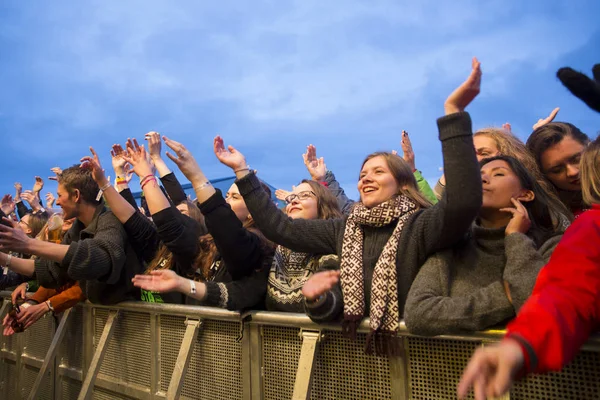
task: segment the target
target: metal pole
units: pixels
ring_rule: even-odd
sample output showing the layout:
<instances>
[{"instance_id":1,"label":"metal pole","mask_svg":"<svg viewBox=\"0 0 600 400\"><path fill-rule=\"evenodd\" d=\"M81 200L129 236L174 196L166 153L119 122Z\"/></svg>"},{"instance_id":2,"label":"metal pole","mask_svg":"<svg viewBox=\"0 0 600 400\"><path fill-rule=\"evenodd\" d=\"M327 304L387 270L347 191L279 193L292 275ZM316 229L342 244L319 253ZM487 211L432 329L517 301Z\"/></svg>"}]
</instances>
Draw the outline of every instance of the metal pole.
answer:
<instances>
[{"instance_id":1,"label":"metal pole","mask_svg":"<svg viewBox=\"0 0 600 400\"><path fill-rule=\"evenodd\" d=\"M174 369L167 393L166 398L169 400L174 400L179 398L180 392L183 386L184 379L183 378L187 370L189 362L197 337L200 320L187 320L186 322L187 326Z\"/></svg>"},{"instance_id":2,"label":"metal pole","mask_svg":"<svg viewBox=\"0 0 600 400\"><path fill-rule=\"evenodd\" d=\"M303 340L298 366L292 400L309 400L312 381L312 372L318 343L321 339L322 336L321 331L301 331L300 334Z\"/></svg>"},{"instance_id":3,"label":"metal pole","mask_svg":"<svg viewBox=\"0 0 600 400\"><path fill-rule=\"evenodd\" d=\"M110 311L95 353L91 362L91 364L84 380L81 391L78 397L78 400L88 400L92 396L95 380L108 347L107 345L114 331L116 325L115 320L119 312L118 310L110 310Z\"/></svg>"},{"instance_id":4,"label":"metal pole","mask_svg":"<svg viewBox=\"0 0 600 400\"><path fill-rule=\"evenodd\" d=\"M45 357L42 365L31 390L28 399L33 400L37 398L37 395L44 377L48 369L54 362L56 354L67 330L66 328L68 319L71 314L72 309L67 309L63 314L61 321L50 345Z\"/></svg>"}]
</instances>

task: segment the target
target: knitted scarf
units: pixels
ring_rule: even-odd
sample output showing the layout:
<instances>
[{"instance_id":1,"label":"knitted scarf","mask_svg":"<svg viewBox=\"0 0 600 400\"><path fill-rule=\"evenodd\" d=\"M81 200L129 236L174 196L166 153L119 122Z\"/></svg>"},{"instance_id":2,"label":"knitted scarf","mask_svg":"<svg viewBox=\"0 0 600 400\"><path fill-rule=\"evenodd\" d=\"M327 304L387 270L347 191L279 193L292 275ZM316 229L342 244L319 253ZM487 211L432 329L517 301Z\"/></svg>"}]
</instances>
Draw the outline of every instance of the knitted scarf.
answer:
<instances>
[{"instance_id":1,"label":"knitted scarf","mask_svg":"<svg viewBox=\"0 0 600 400\"><path fill-rule=\"evenodd\" d=\"M285 306L296 304L303 304L304 297L301 291L304 284L316 271L318 267L318 259L313 254L296 252L281 246L277 246L269 275L267 288L269 297L273 298L277 302Z\"/></svg>"},{"instance_id":2,"label":"knitted scarf","mask_svg":"<svg viewBox=\"0 0 600 400\"><path fill-rule=\"evenodd\" d=\"M399 240L403 227L410 215L417 210L417 205L406 196L399 196L372 208L368 209L361 203L356 204L347 220L342 246L341 269L341 284L344 301L344 332L354 338L359 324L365 313L364 279L363 262L363 225L381 227L399 220L391 236L383 249L375 266L371 288L370 321L371 332L367 338L366 351L372 353L371 344L374 336L377 335L375 346L376 353L380 354L385 353L392 354L396 353L393 347L384 349L386 340L392 342L400 326L396 259Z\"/></svg>"}]
</instances>

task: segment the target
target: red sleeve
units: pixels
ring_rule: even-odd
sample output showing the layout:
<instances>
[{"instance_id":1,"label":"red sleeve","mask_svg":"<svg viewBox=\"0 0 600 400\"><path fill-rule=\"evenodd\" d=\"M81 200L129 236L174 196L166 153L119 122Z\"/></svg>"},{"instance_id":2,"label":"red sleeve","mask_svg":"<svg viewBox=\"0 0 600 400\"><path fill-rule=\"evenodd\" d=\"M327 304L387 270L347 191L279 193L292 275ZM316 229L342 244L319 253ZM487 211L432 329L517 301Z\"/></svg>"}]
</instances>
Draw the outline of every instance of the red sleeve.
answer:
<instances>
[{"instance_id":1,"label":"red sleeve","mask_svg":"<svg viewBox=\"0 0 600 400\"><path fill-rule=\"evenodd\" d=\"M540 372L551 370L558 370L571 361L599 323L600 291L600 209L595 208L580 216L565 233L547 265L541 270L532 295L521 309L517 317L507 328L507 335L527 344L524 348L528 351L529 371Z\"/></svg>"},{"instance_id":2,"label":"red sleeve","mask_svg":"<svg viewBox=\"0 0 600 400\"><path fill-rule=\"evenodd\" d=\"M57 293L57 289L53 289L45 288L41 286L40 285L38 289L29 299L34 301L38 303L42 303L49 299Z\"/></svg>"}]
</instances>

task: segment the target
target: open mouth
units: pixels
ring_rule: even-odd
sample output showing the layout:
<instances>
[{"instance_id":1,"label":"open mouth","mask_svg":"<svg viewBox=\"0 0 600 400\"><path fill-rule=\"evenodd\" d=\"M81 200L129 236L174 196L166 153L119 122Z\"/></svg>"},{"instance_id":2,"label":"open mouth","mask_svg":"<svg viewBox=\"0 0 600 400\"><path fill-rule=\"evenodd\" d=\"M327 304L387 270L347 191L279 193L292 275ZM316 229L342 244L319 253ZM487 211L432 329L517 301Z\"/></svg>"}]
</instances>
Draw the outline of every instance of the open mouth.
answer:
<instances>
[{"instance_id":1,"label":"open mouth","mask_svg":"<svg viewBox=\"0 0 600 400\"><path fill-rule=\"evenodd\" d=\"M377 189L373 187L367 186L362 189L362 191L364 194L368 194L376 191Z\"/></svg>"}]
</instances>

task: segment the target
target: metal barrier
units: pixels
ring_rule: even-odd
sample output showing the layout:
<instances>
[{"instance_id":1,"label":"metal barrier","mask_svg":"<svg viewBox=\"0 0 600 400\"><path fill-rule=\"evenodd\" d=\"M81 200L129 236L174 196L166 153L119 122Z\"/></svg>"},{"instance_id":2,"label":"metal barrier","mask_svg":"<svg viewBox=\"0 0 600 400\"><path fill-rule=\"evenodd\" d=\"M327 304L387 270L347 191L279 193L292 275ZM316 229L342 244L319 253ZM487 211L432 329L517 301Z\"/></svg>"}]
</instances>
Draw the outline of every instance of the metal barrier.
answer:
<instances>
[{"instance_id":1,"label":"metal barrier","mask_svg":"<svg viewBox=\"0 0 600 400\"><path fill-rule=\"evenodd\" d=\"M125 303L109 307L86 303L77 306L63 315L59 323L48 314L24 333L0 338L0 398L5 399L158 399L171 398L194 399L429 399L455 399L456 386L467 361L476 347L496 341L502 337L502 331L489 331L469 336L422 338L409 335L403 326L403 355L393 358L366 355L363 351L368 325L364 320L356 342L342 337L339 326L313 324L306 315L262 312L252 312L244 315L215 308L139 303ZM593 338L575 360L560 373L531 377L516 384L507 397L513 399L600 399L600 342ZM2 319L6 311L6 300L0 311ZM0 296L7 297L9 292L1 292Z\"/></svg>"}]
</instances>

